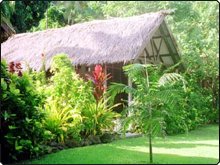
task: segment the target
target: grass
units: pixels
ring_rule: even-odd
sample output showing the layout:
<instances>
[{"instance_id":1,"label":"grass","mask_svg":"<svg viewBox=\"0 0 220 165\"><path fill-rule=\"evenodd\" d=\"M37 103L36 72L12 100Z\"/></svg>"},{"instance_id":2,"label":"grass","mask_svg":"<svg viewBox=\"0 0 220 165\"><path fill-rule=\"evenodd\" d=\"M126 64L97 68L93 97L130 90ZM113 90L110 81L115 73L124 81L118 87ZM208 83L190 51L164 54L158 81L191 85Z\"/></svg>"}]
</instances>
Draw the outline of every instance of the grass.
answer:
<instances>
[{"instance_id":1,"label":"grass","mask_svg":"<svg viewBox=\"0 0 220 165\"><path fill-rule=\"evenodd\" d=\"M155 164L217 164L219 161L219 125L209 125L190 132L191 133L172 136L168 136L164 139L158 137L153 139L153 158ZM44 156L37 160L30 160L25 163L42 164L149 164L149 159L147 137L139 137L135 138L124 139L118 140L111 143L76 148L64 150L51 154Z\"/></svg>"}]
</instances>

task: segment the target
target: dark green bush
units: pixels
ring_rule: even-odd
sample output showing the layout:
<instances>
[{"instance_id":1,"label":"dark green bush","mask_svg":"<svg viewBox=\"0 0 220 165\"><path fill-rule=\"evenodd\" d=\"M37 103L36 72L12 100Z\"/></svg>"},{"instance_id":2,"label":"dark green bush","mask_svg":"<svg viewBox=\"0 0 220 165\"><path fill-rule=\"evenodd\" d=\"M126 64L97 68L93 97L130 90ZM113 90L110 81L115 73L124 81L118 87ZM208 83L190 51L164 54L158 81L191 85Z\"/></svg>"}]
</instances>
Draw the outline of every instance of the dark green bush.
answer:
<instances>
[{"instance_id":1,"label":"dark green bush","mask_svg":"<svg viewBox=\"0 0 220 165\"><path fill-rule=\"evenodd\" d=\"M168 112L165 117L166 129L166 133L169 134L185 133L198 127L205 124L212 123L216 122L217 118L217 111L213 108L212 103L212 96L209 90L203 88L197 83L193 81L192 83L192 78L186 77L186 79L188 79L187 91L179 96L178 98L176 95L176 100L177 104L173 105L170 105L166 106L167 112ZM176 86L177 90L180 87Z\"/></svg>"},{"instance_id":2,"label":"dark green bush","mask_svg":"<svg viewBox=\"0 0 220 165\"><path fill-rule=\"evenodd\" d=\"M40 110L41 100L37 94L35 90L32 82L29 75L25 73L21 73L19 77L16 73L8 73L6 65L4 61L1 64L1 127L1 153L3 163L9 163L18 160L27 159L32 157L37 156L43 152L41 145L45 138L44 134L44 130L41 123L42 123L43 114Z\"/></svg>"}]
</instances>

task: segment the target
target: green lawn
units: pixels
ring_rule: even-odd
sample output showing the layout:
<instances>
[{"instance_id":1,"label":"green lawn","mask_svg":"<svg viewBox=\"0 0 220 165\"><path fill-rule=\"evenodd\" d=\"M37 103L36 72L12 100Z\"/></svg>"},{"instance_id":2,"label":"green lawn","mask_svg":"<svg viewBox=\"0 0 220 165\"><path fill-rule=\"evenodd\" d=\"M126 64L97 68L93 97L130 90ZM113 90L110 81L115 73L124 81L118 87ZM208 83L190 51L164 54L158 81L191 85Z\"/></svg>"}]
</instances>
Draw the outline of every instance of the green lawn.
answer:
<instances>
[{"instance_id":1,"label":"green lawn","mask_svg":"<svg viewBox=\"0 0 220 165\"><path fill-rule=\"evenodd\" d=\"M219 160L219 125L210 125L198 129L187 134L178 135L174 136L167 136L165 139L161 138L154 138L153 145L154 161L156 165L158 163L163 164L216 164ZM117 164L123 164L121 163L130 164L144 164L149 163L148 147L147 138L145 137L139 137L137 138L123 139L115 141L111 143L76 148L64 150L62 151L44 156L38 160L29 161L26 163L43 164Z\"/></svg>"}]
</instances>

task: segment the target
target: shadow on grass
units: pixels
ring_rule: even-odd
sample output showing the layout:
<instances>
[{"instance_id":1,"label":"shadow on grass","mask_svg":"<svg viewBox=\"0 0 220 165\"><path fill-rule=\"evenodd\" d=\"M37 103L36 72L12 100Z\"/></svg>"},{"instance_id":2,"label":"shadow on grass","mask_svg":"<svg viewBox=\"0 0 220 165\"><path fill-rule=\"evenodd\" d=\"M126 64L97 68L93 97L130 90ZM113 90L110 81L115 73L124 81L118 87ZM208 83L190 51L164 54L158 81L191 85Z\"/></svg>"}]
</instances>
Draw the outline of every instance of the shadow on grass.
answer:
<instances>
[{"instance_id":1,"label":"shadow on grass","mask_svg":"<svg viewBox=\"0 0 220 165\"><path fill-rule=\"evenodd\" d=\"M27 161L24 163L45 164L149 164L148 143L147 137L141 137L123 140L125 139L118 140L108 144L103 144L91 146L69 149L65 150L55 153L43 156L38 160L33 160ZM218 131L219 127L213 126L202 128L196 130L189 133L191 134L173 136L169 136L167 139L157 138L153 140L153 147L160 149L160 148L164 148L168 151L164 153L155 153L153 157L155 164L216 164L219 160L216 158L209 158L208 156L212 157L212 152L206 151L206 147L213 147L216 151L219 147L215 141L219 141L218 136ZM178 155L178 151L179 151L183 151L180 149L188 148L187 151L194 152L193 148L198 146L204 148L204 152L208 152L207 153L206 157L198 156L188 156ZM170 149L178 149L177 153L176 151L172 153ZM191 153L186 153L189 155ZM198 142L194 144L194 142ZM189 149L192 148L192 150Z\"/></svg>"},{"instance_id":2,"label":"shadow on grass","mask_svg":"<svg viewBox=\"0 0 220 165\"><path fill-rule=\"evenodd\" d=\"M117 148L113 146L105 146L105 147L97 145L97 147L89 147L70 149L62 151L42 157L40 160L36 160L27 162L27 163L42 164L97 164L149 164L149 154L147 153L136 151L132 151L124 149ZM213 158L198 157L182 156L177 155L173 154L154 154L153 159L154 157L154 164L217 164L218 160Z\"/></svg>"},{"instance_id":3,"label":"shadow on grass","mask_svg":"<svg viewBox=\"0 0 220 165\"><path fill-rule=\"evenodd\" d=\"M165 143L167 144L163 143L157 143L152 145L154 145L154 147L172 148L193 148L198 146L211 147L218 147L218 145L210 144L206 144L198 143L194 144L186 143Z\"/></svg>"},{"instance_id":4,"label":"shadow on grass","mask_svg":"<svg viewBox=\"0 0 220 165\"><path fill-rule=\"evenodd\" d=\"M201 127L196 130L191 131L187 134L181 134L170 136L164 138L160 137L153 138L153 142L155 147L176 148L192 148L198 146L217 147L218 147L217 143L215 144L212 143L216 141L219 141L219 126L217 125L210 125L208 126ZM125 141L122 145L120 141L121 140L115 141L115 144L121 146L121 145L134 146L147 146L148 144L148 137L144 136L143 136L139 138L134 138L126 139L126 143Z\"/></svg>"},{"instance_id":5,"label":"shadow on grass","mask_svg":"<svg viewBox=\"0 0 220 165\"><path fill-rule=\"evenodd\" d=\"M181 141L173 143L169 141L163 140L165 141L161 141L155 140L153 142L153 147L157 147L170 148L193 148L198 146L211 147L216 147L220 146L216 144L202 143L195 143L193 144L192 142L186 143L188 142L181 142ZM133 139L130 141L126 142L126 144L120 144L116 142L115 145L121 146L125 146L126 145L128 147L138 147L136 146L143 147L148 146L148 142L143 142L144 140L140 141L139 139L139 142ZM145 141L147 141L148 140L146 136L145 139Z\"/></svg>"}]
</instances>

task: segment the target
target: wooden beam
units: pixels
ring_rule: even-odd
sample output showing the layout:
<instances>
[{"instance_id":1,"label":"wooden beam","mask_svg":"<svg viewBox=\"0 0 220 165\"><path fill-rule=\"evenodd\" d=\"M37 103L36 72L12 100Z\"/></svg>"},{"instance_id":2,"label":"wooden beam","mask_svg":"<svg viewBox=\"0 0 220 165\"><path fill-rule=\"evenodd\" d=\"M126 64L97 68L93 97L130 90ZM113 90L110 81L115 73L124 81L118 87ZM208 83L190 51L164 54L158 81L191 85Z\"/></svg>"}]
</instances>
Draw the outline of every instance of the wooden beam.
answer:
<instances>
[{"instance_id":1,"label":"wooden beam","mask_svg":"<svg viewBox=\"0 0 220 165\"><path fill-rule=\"evenodd\" d=\"M171 40L174 46L173 46L175 50L177 53L178 54L180 54L178 48L176 41L174 38L173 34L171 33L169 27L165 25L167 24L164 22L163 27L167 29L166 30L168 33L169 37ZM179 57L179 56L178 55L178 57Z\"/></svg>"},{"instance_id":2,"label":"wooden beam","mask_svg":"<svg viewBox=\"0 0 220 165\"><path fill-rule=\"evenodd\" d=\"M130 106L132 101L132 94L130 93L128 93L128 106ZM128 76L128 86L132 87L132 82L130 78ZM129 108L128 113L127 115L130 116L132 112L131 112ZM129 62L129 64L133 64L135 62L133 61L131 62ZM131 123L129 126L129 130L131 127Z\"/></svg>"},{"instance_id":3,"label":"wooden beam","mask_svg":"<svg viewBox=\"0 0 220 165\"><path fill-rule=\"evenodd\" d=\"M156 62L153 60L147 59L146 62L149 63L154 64ZM138 60L145 61L145 58L143 57L142 58L138 58L140 59ZM141 64L143 64L142 62Z\"/></svg>"},{"instance_id":4,"label":"wooden beam","mask_svg":"<svg viewBox=\"0 0 220 165\"><path fill-rule=\"evenodd\" d=\"M155 62L156 60L153 47L152 38L150 41L152 52L153 56L152 56Z\"/></svg>"},{"instance_id":5,"label":"wooden beam","mask_svg":"<svg viewBox=\"0 0 220 165\"><path fill-rule=\"evenodd\" d=\"M155 42L152 38L152 41L155 48L157 54L156 55L156 61L158 59L160 50L161 49L162 41L162 37L159 44L159 46L158 50Z\"/></svg>"},{"instance_id":6,"label":"wooden beam","mask_svg":"<svg viewBox=\"0 0 220 165\"><path fill-rule=\"evenodd\" d=\"M132 105L131 104L132 98L132 94L130 93L128 93L128 106ZM128 86L131 87L132 87L132 83L130 78L128 76ZM129 113L130 115L130 112Z\"/></svg>"},{"instance_id":7,"label":"wooden beam","mask_svg":"<svg viewBox=\"0 0 220 165\"><path fill-rule=\"evenodd\" d=\"M173 52L171 46L168 44L170 44L166 37L161 37L163 38L168 49L171 57L172 58L174 63L177 63L178 62L176 58L173 54L175 54L175 52ZM166 33L164 31L164 30L162 26L162 23L161 26L159 28L162 34Z\"/></svg>"},{"instance_id":8,"label":"wooden beam","mask_svg":"<svg viewBox=\"0 0 220 165\"><path fill-rule=\"evenodd\" d=\"M152 39L156 39L164 37L171 37L168 35L162 35L160 36L153 36Z\"/></svg>"},{"instance_id":9,"label":"wooden beam","mask_svg":"<svg viewBox=\"0 0 220 165\"><path fill-rule=\"evenodd\" d=\"M109 74L107 72L107 65L105 63L104 67L104 71L105 75ZM105 80L104 85L105 88L107 88L107 80Z\"/></svg>"},{"instance_id":10,"label":"wooden beam","mask_svg":"<svg viewBox=\"0 0 220 165\"><path fill-rule=\"evenodd\" d=\"M174 54L170 55L172 54L162 54L159 56L163 57L167 57L170 56L172 59L172 55L173 55L177 55L178 54ZM149 57L154 57L152 56L151 56Z\"/></svg>"},{"instance_id":11,"label":"wooden beam","mask_svg":"<svg viewBox=\"0 0 220 165\"><path fill-rule=\"evenodd\" d=\"M180 61L180 59L181 59L179 55L180 55L180 53L176 42L172 34L167 26L165 22L163 22L160 27L162 27L162 28L159 29L163 31L163 27L165 28L166 28L167 31L170 36L171 41L173 42L176 53L176 56L174 58L177 60L175 61ZM183 71L185 70L185 67L183 63L182 63L178 66L180 66L180 70Z\"/></svg>"},{"instance_id":12,"label":"wooden beam","mask_svg":"<svg viewBox=\"0 0 220 165\"><path fill-rule=\"evenodd\" d=\"M148 58L151 59L150 55L147 49L146 50L146 46L144 50Z\"/></svg>"},{"instance_id":13,"label":"wooden beam","mask_svg":"<svg viewBox=\"0 0 220 165\"><path fill-rule=\"evenodd\" d=\"M163 58L162 60L161 54L159 57L161 62L164 63Z\"/></svg>"}]
</instances>

